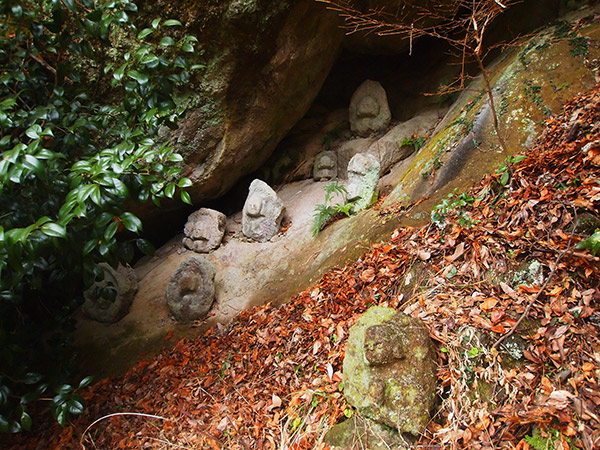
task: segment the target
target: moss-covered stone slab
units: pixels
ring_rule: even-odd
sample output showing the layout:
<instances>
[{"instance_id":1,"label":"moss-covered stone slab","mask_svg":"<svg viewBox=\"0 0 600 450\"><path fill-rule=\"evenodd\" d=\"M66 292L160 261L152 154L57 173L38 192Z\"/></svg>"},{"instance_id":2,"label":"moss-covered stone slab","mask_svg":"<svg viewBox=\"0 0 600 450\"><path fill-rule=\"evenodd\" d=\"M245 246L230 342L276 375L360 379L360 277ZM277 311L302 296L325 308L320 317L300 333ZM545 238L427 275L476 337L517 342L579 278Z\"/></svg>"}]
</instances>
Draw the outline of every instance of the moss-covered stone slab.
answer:
<instances>
[{"instance_id":1,"label":"moss-covered stone slab","mask_svg":"<svg viewBox=\"0 0 600 450\"><path fill-rule=\"evenodd\" d=\"M365 417L395 429L400 432L416 435L423 431L430 419L430 414L434 406L436 393L436 355L427 329L419 320L385 307L373 307L368 310L350 330L347 348L343 366L344 380L344 391L347 401Z\"/></svg>"},{"instance_id":2,"label":"moss-covered stone slab","mask_svg":"<svg viewBox=\"0 0 600 450\"><path fill-rule=\"evenodd\" d=\"M426 197L442 196L456 188L463 189L480 179L482 174L495 171L511 155L519 153L533 145L545 119L560 110L565 102L579 92L591 89L596 83L595 66L589 62L600 58L600 49L593 43L600 31L600 24L594 18L600 8L596 6L566 16L547 27L514 43L486 68L494 100L499 132L507 148L502 148L493 124L493 116L483 78L479 76L464 90L426 143L411 159L399 182L386 200L387 205L410 198L411 203Z\"/></svg>"}]
</instances>

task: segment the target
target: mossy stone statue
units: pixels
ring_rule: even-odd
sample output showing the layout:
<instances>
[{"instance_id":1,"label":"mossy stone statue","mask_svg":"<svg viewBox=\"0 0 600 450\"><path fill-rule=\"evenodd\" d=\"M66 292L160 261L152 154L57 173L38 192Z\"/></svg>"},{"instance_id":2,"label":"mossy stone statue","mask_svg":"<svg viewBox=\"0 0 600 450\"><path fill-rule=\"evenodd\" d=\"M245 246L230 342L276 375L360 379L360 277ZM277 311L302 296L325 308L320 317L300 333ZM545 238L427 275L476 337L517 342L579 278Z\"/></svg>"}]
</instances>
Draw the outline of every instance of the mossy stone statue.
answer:
<instances>
[{"instance_id":1,"label":"mossy stone statue","mask_svg":"<svg viewBox=\"0 0 600 450\"><path fill-rule=\"evenodd\" d=\"M434 406L436 391L436 355L427 329L421 321L386 307L371 307L350 330L346 353L343 365L344 381L344 391L346 398L363 416L393 428L402 433L418 434L423 431L430 419L430 414Z\"/></svg>"}]
</instances>

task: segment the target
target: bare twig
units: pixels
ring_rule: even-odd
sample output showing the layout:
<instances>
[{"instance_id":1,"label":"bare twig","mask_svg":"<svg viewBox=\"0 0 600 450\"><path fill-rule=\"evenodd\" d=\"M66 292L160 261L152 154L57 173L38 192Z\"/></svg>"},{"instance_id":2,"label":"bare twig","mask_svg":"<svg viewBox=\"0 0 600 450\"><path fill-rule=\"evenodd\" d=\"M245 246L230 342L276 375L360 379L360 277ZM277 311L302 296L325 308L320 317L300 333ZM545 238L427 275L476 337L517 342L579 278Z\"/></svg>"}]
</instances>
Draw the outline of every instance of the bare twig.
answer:
<instances>
[{"instance_id":1,"label":"bare twig","mask_svg":"<svg viewBox=\"0 0 600 450\"><path fill-rule=\"evenodd\" d=\"M98 423L106 419L117 416L135 416L148 418L152 418L162 420L172 420L167 418L160 416L149 414L133 412L122 412L118 413L114 413L103 416L97 419L88 426L84 431L81 436L80 440L80 444L84 450L86 449L83 443L84 438L88 431Z\"/></svg>"},{"instance_id":2,"label":"bare twig","mask_svg":"<svg viewBox=\"0 0 600 450\"><path fill-rule=\"evenodd\" d=\"M493 117L493 125L503 152L508 153L507 143L500 132L490 79L483 63L485 53L483 49L484 36L488 25L507 9L521 0L490 1L486 0L456 0L449 5L448 2L438 1L427 2L425 6L420 2L407 0L394 12L382 8L363 11L354 6L354 2L347 0L317 0L339 14L344 19L349 34L361 31L375 34L379 36L400 35L409 39L409 54L412 54L414 39L422 36L429 36L447 41L461 56L460 89L464 88L464 84L468 57L476 62L482 74Z\"/></svg>"},{"instance_id":3,"label":"bare twig","mask_svg":"<svg viewBox=\"0 0 600 450\"><path fill-rule=\"evenodd\" d=\"M26 52L30 57L32 59L54 75L55 81L55 85L58 85L59 81L58 78L58 74L57 70L48 63L40 56L35 55L27 50ZM64 79L70 86L74 82L69 78L65 76ZM21 51L25 51L22 47L16 46L17 49Z\"/></svg>"}]
</instances>

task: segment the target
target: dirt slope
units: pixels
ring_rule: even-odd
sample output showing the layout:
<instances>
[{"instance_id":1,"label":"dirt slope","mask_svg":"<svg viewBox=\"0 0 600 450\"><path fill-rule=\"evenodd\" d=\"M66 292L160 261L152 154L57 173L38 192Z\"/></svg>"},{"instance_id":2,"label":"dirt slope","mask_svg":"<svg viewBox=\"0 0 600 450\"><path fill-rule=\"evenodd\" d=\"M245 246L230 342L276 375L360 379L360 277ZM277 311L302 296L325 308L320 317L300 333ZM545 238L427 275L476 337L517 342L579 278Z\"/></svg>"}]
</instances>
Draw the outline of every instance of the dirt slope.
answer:
<instances>
[{"instance_id":1,"label":"dirt slope","mask_svg":"<svg viewBox=\"0 0 600 450\"><path fill-rule=\"evenodd\" d=\"M586 230L582 218L591 223L600 205L600 95L598 88L569 102L561 115L547 120L542 135L525 160L497 174L490 175L453 205L454 196L438 221L422 228L399 228L388 242L377 244L353 265L330 270L318 283L283 306L263 305L244 312L226 328L214 329L195 341L182 340L176 347L138 365L121 377L102 380L82 393L89 404L85 414L62 431L43 417L36 417L36 434L11 437L5 449L110 449L127 448L176 449L325 449L324 434L331 425L353 413L343 399L340 374L348 329L368 306L380 303L393 306L423 320L438 345L439 408L418 444L433 448L598 448L600 444L600 323L599 258L574 246L594 230ZM521 264L535 259L540 263L542 278L529 284L511 276ZM406 210L391 206L378 212L383 216L405 214ZM103 420L86 430L94 420L111 413L123 414ZM160 416L143 418L132 413Z\"/></svg>"}]
</instances>

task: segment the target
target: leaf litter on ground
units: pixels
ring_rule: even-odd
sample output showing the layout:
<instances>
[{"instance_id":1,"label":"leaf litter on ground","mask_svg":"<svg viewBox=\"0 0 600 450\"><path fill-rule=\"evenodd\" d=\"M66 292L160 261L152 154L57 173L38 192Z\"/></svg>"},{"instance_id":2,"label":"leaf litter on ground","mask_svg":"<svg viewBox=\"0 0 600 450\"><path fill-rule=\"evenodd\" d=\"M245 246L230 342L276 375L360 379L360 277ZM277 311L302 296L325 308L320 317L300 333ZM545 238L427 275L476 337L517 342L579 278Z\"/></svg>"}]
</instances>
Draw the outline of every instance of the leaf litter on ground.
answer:
<instances>
[{"instance_id":1,"label":"leaf litter on ground","mask_svg":"<svg viewBox=\"0 0 600 450\"><path fill-rule=\"evenodd\" d=\"M459 226L458 215L447 214L445 227L398 228L387 242L376 244L354 264L328 271L319 282L282 305L266 304L243 312L229 325L212 329L196 340L181 340L175 347L139 364L122 376L103 379L83 392L88 408L84 414L63 430L40 415L35 433L10 437L9 448L34 449L325 449L325 431L352 413L343 396L342 365L349 328L370 305L388 305L420 319L426 324L438 350L439 405L426 431L414 442L418 448L529 449L536 438L555 448L580 448L588 450L600 447L600 363L599 258L575 246L595 230L582 231L580 217L596 214L600 205L600 94L597 88L566 103L563 113L547 120L537 144L525 153L526 159L511 166L509 180L503 173L490 174L468 192L476 201L463 207L473 220L472 227ZM511 277L524 262L538 261L543 279L525 283ZM125 413L106 418L82 435L92 421L115 412ZM381 212L403 214L405 209L399 206ZM154 419L126 413L151 414Z\"/></svg>"}]
</instances>

